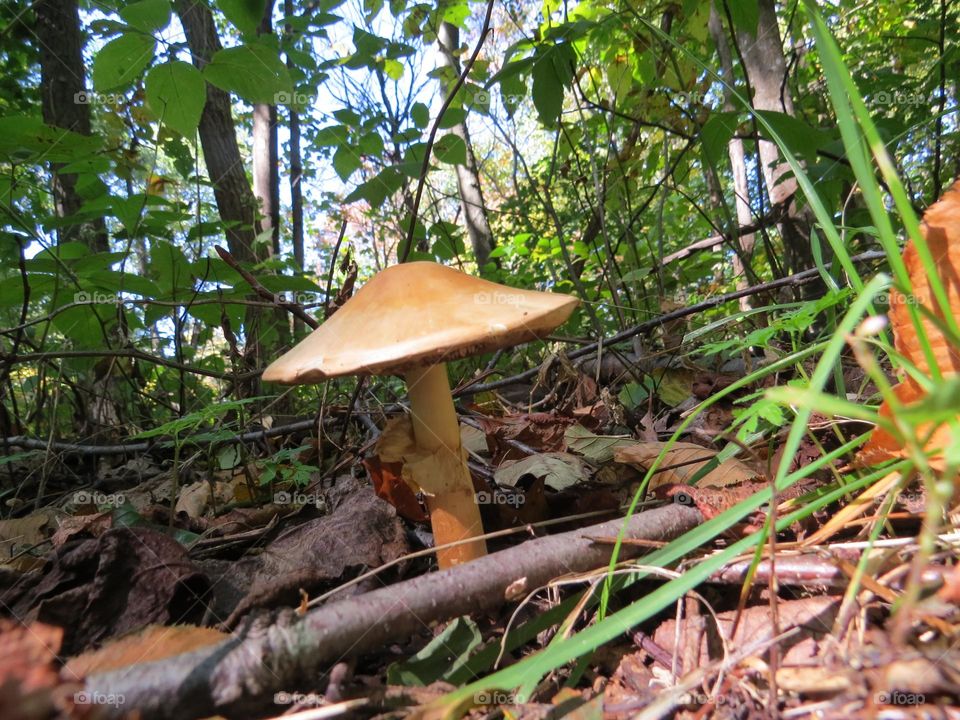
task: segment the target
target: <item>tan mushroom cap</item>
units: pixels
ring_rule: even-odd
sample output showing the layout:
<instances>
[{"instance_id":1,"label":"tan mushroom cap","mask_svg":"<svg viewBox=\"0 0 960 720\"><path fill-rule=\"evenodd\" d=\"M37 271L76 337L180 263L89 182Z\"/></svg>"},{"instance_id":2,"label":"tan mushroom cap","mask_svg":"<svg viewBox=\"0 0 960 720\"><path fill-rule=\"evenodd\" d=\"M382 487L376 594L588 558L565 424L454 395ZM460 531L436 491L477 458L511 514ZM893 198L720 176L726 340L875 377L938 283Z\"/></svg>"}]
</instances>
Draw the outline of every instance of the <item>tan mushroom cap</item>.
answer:
<instances>
[{"instance_id":1,"label":"tan mushroom cap","mask_svg":"<svg viewBox=\"0 0 960 720\"><path fill-rule=\"evenodd\" d=\"M428 366L541 338L566 321L579 301L568 295L515 289L483 280L433 262L415 262L393 266L377 274L327 321L266 369L262 380L287 384L307 384L342 375L398 374L416 367Z\"/></svg>"}]
</instances>

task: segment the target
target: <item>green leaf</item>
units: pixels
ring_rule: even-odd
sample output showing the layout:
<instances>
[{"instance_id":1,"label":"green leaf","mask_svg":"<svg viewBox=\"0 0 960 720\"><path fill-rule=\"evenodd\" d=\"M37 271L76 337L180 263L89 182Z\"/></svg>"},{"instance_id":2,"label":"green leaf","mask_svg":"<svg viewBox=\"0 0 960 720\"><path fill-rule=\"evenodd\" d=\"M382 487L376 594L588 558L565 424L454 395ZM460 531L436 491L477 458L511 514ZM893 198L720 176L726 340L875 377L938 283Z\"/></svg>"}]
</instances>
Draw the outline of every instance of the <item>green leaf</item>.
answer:
<instances>
[{"instance_id":1,"label":"green leaf","mask_svg":"<svg viewBox=\"0 0 960 720\"><path fill-rule=\"evenodd\" d=\"M403 175L394 167L387 167L373 178L359 185L344 199L344 203L351 203L361 199L366 200L371 208L377 208L390 196L402 187Z\"/></svg>"},{"instance_id":2,"label":"green leaf","mask_svg":"<svg viewBox=\"0 0 960 720\"><path fill-rule=\"evenodd\" d=\"M481 637L479 629L470 617L464 616L453 621L447 627L412 658L390 665L387 670L388 684L410 686L426 686L450 676L466 662L471 652L480 645Z\"/></svg>"},{"instance_id":3,"label":"green leaf","mask_svg":"<svg viewBox=\"0 0 960 720\"><path fill-rule=\"evenodd\" d=\"M384 144L380 135L375 132L370 132L361 137L358 144L358 149L360 154L369 156L374 155L380 156L384 151Z\"/></svg>"},{"instance_id":4,"label":"green leaf","mask_svg":"<svg viewBox=\"0 0 960 720\"><path fill-rule=\"evenodd\" d=\"M168 0L140 0L140 1L121 7L119 11L121 18L129 25L148 34L161 29L167 25L170 19L171 7Z\"/></svg>"},{"instance_id":5,"label":"green leaf","mask_svg":"<svg viewBox=\"0 0 960 720\"><path fill-rule=\"evenodd\" d=\"M92 75L94 88L101 93L128 85L153 61L156 43L152 36L137 32L127 32L107 44L94 56Z\"/></svg>"},{"instance_id":6,"label":"green leaf","mask_svg":"<svg viewBox=\"0 0 960 720\"><path fill-rule=\"evenodd\" d=\"M255 34L265 14L265 0L218 0L218 6L230 22L243 34Z\"/></svg>"},{"instance_id":7,"label":"green leaf","mask_svg":"<svg viewBox=\"0 0 960 720\"><path fill-rule=\"evenodd\" d=\"M738 30L746 32L753 36L756 36L759 17L759 11L758 0L735 0L724 4L729 10L732 19L734 27Z\"/></svg>"},{"instance_id":8,"label":"green leaf","mask_svg":"<svg viewBox=\"0 0 960 720\"><path fill-rule=\"evenodd\" d=\"M321 128L317 132L314 142L318 147L341 145L347 141L349 130L345 125L334 125Z\"/></svg>"},{"instance_id":9,"label":"green leaf","mask_svg":"<svg viewBox=\"0 0 960 720\"><path fill-rule=\"evenodd\" d=\"M101 145L101 139L94 137L84 136L71 131L46 125L40 118L24 116L0 117L0 156L15 162L37 161L52 162L71 162L84 158L97 151Z\"/></svg>"},{"instance_id":10,"label":"green leaf","mask_svg":"<svg viewBox=\"0 0 960 720\"><path fill-rule=\"evenodd\" d=\"M796 117L775 111L756 111L794 154L802 155L811 160L816 159L816 151L827 143L830 139L826 133L809 125ZM761 135L771 137L769 131L765 132L761 129Z\"/></svg>"},{"instance_id":11,"label":"green leaf","mask_svg":"<svg viewBox=\"0 0 960 720\"><path fill-rule=\"evenodd\" d=\"M533 101L542 122L548 127L552 127L560 116L565 88L572 81L574 64L576 60L575 52L569 43L563 42L549 48L538 56L532 70L533 87L532 91Z\"/></svg>"},{"instance_id":12,"label":"green leaf","mask_svg":"<svg viewBox=\"0 0 960 720\"><path fill-rule=\"evenodd\" d=\"M333 156L333 165L338 175L344 182L348 180L355 170L359 169L361 162L359 157L355 149L347 145L341 145Z\"/></svg>"},{"instance_id":13,"label":"green leaf","mask_svg":"<svg viewBox=\"0 0 960 720\"><path fill-rule=\"evenodd\" d=\"M146 99L150 110L161 122L187 138L193 138L199 123L206 100L206 84L200 72L192 64L175 60L154 67L146 76L145 85Z\"/></svg>"},{"instance_id":14,"label":"green leaf","mask_svg":"<svg viewBox=\"0 0 960 720\"><path fill-rule=\"evenodd\" d=\"M388 58L384 60L384 71L388 77L395 81L402 79L404 72L404 67L402 63L396 60Z\"/></svg>"},{"instance_id":15,"label":"green leaf","mask_svg":"<svg viewBox=\"0 0 960 720\"><path fill-rule=\"evenodd\" d=\"M440 162L457 165L464 165L466 162L466 146L464 140L460 137L451 133L440 138L434 145L434 154Z\"/></svg>"},{"instance_id":16,"label":"green leaf","mask_svg":"<svg viewBox=\"0 0 960 720\"><path fill-rule=\"evenodd\" d=\"M427 127L430 119L429 110L425 104L418 102L412 105L410 112L411 118L417 128L423 129Z\"/></svg>"},{"instance_id":17,"label":"green leaf","mask_svg":"<svg viewBox=\"0 0 960 720\"><path fill-rule=\"evenodd\" d=\"M701 131L702 150L708 164L714 167L722 167L722 159L727 156L727 146L739 123L739 112L714 112L704 124Z\"/></svg>"},{"instance_id":18,"label":"green leaf","mask_svg":"<svg viewBox=\"0 0 960 720\"><path fill-rule=\"evenodd\" d=\"M220 88L234 93L251 103L277 104L282 99L292 94L293 88L287 69L279 57L276 51L262 44L251 43L218 51L203 71L205 79Z\"/></svg>"}]
</instances>

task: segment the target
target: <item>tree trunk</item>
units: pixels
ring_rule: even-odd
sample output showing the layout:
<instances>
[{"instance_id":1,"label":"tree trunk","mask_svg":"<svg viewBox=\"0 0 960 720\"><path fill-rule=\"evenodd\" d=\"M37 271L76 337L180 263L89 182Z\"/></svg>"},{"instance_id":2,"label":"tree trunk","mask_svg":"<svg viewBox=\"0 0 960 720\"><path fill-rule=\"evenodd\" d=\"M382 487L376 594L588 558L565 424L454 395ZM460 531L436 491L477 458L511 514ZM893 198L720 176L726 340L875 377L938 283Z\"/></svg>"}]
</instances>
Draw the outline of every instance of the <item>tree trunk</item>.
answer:
<instances>
[{"instance_id":1,"label":"tree trunk","mask_svg":"<svg viewBox=\"0 0 960 720\"><path fill-rule=\"evenodd\" d=\"M276 104L257 104L253 105L253 192L260 204L261 216L259 229L262 234L269 230L271 235L271 248L274 255L280 254L279 214L279 190L277 112ZM272 34L272 24L273 0L268 0L258 34Z\"/></svg>"},{"instance_id":2,"label":"tree trunk","mask_svg":"<svg viewBox=\"0 0 960 720\"><path fill-rule=\"evenodd\" d=\"M252 264L266 259L269 255L255 246L255 217L257 203L247 178L237 142L230 98L226 92L208 83L207 98L200 121L199 132L205 162L220 216L226 227L225 233L231 255L240 262ZM221 47L213 16L208 6L196 0L176 0L175 6L182 23L195 66L201 70ZM261 342L264 314L261 308L250 305L245 318L245 340L244 357L248 367L261 367L267 359ZM259 382L243 390L244 394L259 392Z\"/></svg>"},{"instance_id":3,"label":"tree trunk","mask_svg":"<svg viewBox=\"0 0 960 720\"><path fill-rule=\"evenodd\" d=\"M738 226L743 227L751 224L753 220L750 203L750 198L743 140L734 136L728 143L728 155L730 159L735 198L735 207ZM723 31L723 26L715 6L711 6L709 21L709 29L715 43L720 60L723 77L732 88L735 84L735 80L730 49ZM745 273L745 264L749 263L755 243L754 234L738 235L738 243L740 251L733 258L734 273L738 290L746 288L750 282ZM729 90L724 89L724 111L733 111L734 106L730 98ZM748 310L750 306L750 297L744 297L739 300L741 310Z\"/></svg>"},{"instance_id":4,"label":"tree trunk","mask_svg":"<svg viewBox=\"0 0 960 720\"><path fill-rule=\"evenodd\" d=\"M452 127L451 132L463 140L466 148L466 164L456 166L457 183L461 206L468 234L477 264L482 268L488 261L495 244L482 194L477 162L468 131L466 120ZM460 72L460 64L456 54L459 46L459 29L451 23L443 22L438 32L438 48L439 52L438 65L452 69L451 76L441 79L445 91L449 92Z\"/></svg>"},{"instance_id":5,"label":"tree trunk","mask_svg":"<svg viewBox=\"0 0 960 720\"><path fill-rule=\"evenodd\" d=\"M63 128L88 137L91 133L89 96L85 86L85 67L82 56L83 42L77 0L40 0L34 6L36 16L35 33L40 57L42 118L47 125ZM51 168L55 212L58 217L69 217L80 210L83 200L76 190L76 175L59 173L62 164L52 163ZM107 252L110 246L102 218L95 221L61 228L58 232L59 242L80 240L95 252Z\"/></svg>"},{"instance_id":6,"label":"tree trunk","mask_svg":"<svg viewBox=\"0 0 960 720\"><path fill-rule=\"evenodd\" d=\"M748 80L753 93L752 101L754 109L774 111L794 116L794 109L787 83L787 70L777 18L774 0L759 0L759 19L756 36L740 31L737 36ZM772 141L760 140L758 150L761 169L771 204L788 203L783 220L779 227L784 246L785 271L796 272L812 267L814 263L810 242L811 219L808 212L799 210L796 202L797 182L793 177L783 177L791 168L781 158L778 147Z\"/></svg>"},{"instance_id":7,"label":"tree trunk","mask_svg":"<svg viewBox=\"0 0 960 720\"><path fill-rule=\"evenodd\" d=\"M289 151L289 179L291 199L291 239L295 264L301 272L305 269L302 180L301 131L300 118L294 104L290 104L288 111ZM284 13L286 17L292 17L294 12L293 0L284 0ZM304 330L304 321L294 318L294 334L297 338ZM296 65L288 55L286 59L287 67L292 70ZM293 29L288 25L284 32L289 36Z\"/></svg>"}]
</instances>

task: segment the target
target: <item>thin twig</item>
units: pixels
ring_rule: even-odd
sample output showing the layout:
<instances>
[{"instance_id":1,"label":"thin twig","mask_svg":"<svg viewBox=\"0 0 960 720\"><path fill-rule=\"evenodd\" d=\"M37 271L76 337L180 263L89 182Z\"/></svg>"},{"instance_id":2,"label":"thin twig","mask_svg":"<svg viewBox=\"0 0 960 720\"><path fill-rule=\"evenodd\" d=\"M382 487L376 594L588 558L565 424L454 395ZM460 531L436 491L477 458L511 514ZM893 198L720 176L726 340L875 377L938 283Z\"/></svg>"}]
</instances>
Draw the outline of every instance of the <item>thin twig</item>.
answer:
<instances>
[{"instance_id":1,"label":"thin twig","mask_svg":"<svg viewBox=\"0 0 960 720\"><path fill-rule=\"evenodd\" d=\"M253 275L243 268L239 264L228 251L219 245L214 245L215 249L220 257L232 268L237 271L259 296L290 313L315 330L320 323L304 311L302 306L298 303L277 300L277 296L262 285Z\"/></svg>"}]
</instances>

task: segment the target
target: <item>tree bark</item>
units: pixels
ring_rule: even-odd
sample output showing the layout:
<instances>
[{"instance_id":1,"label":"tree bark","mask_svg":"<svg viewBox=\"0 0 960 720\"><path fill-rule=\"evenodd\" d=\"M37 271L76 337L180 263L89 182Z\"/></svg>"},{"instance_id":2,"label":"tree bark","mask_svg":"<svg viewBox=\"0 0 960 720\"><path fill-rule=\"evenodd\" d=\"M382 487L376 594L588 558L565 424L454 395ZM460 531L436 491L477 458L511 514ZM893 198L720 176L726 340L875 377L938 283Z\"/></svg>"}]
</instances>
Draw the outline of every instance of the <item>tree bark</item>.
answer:
<instances>
[{"instance_id":1,"label":"tree bark","mask_svg":"<svg viewBox=\"0 0 960 720\"><path fill-rule=\"evenodd\" d=\"M787 81L787 69L776 12L775 0L758 0L759 17L756 35L740 31L737 36L748 81L753 92L752 101L754 109L780 112L791 116L795 115ZM798 209L796 196L798 184L792 176L784 177L790 170L789 164L783 161L776 143L761 139L758 144L759 161L770 202L774 205L787 202L787 209L779 229L784 246L784 264L786 272L795 272L813 267L814 261L810 243L811 218L809 212Z\"/></svg>"},{"instance_id":2,"label":"tree bark","mask_svg":"<svg viewBox=\"0 0 960 720\"><path fill-rule=\"evenodd\" d=\"M260 204L261 214L259 226L260 234L270 230L271 238L271 248L274 255L280 255L279 210L279 180L278 159L277 104L257 104L253 105L253 192ZM273 0L268 0L258 34L272 34L272 24Z\"/></svg>"},{"instance_id":3,"label":"tree bark","mask_svg":"<svg viewBox=\"0 0 960 720\"><path fill-rule=\"evenodd\" d=\"M732 137L728 144L728 155L730 160L735 199L735 206L737 221L740 228L750 225L753 221L743 141L740 137ZM709 21L709 29L716 46L724 79L732 88L735 84L733 65L730 49L723 31L723 27L715 6L711 6ZM748 286L749 281L745 273L745 264L749 263L755 243L754 233L738 235L737 241L740 251L733 257L733 267L737 290ZM724 111L730 111L734 109L729 90L724 89ZM739 301L741 310L748 310L750 306L750 297L742 297Z\"/></svg>"},{"instance_id":4,"label":"tree bark","mask_svg":"<svg viewBox=\"0 0 960 720\"><path fill-rule=\"evenodd\" d=\"M457 183L463 217L476 261L481 268L488 262L495 243L482 193L478 165L465 120L452 127L451 132L463 140L466 148L466 164L455 166ZM438 65L452 69L452 78L440 79L445 91L449 91L460 72L460 64L456 53L459 47L459 30L454 24L443 22L438 30L438 48L439 52Z\"/></svg>"},{"instance_id":5,"label":"tree bark","mask_svg":"<svg viewBox=\"0 0 960 720\"><path fill-rule=\"evenodd\" d=\"M199 126L199 134L205 162L220 216L226 226L225 230L228 246L233 257L244 263L254 264L269 257L268 248L256 248L255 222L257 203L248 181L237 141L229 94L208 83L206 100ZM201 70L221 47L213 16L208 6L196 0L176 0L175 6L182 23L195 66ZM265 314L260 307L250 306L246 313L244 358L248 367L262 367L267 360L261 337L264 332ZM249 382L242 392L246 395L259 393L259 380Z\"/></svg>"},{"instance_id":6,"label":"tree bark","mask_svg":"<svg viewBox=\"0 0 960 720\"><path fill-rule=\"evenodd\" d=\"M46 124L87 136L91 135L90 98L85 85L85 67L82 55L83 44L77 0L40 0L34 6L36 18L34 30L40 56L42 117ZM83 204L83 199L76 190L77 175L60 173L61 164L52 162L51 167L55 212L58 217L68 217L78 212ZM61 228L57 231L60 242L80 240L96 253L109 251L109 243L104 221L100 218L95 221Z\"/></svg>"},{"instance_id":7,"label":"tree bark","mask_svg":"<svg viewBox=\"0 0 960 720\"><path fill-rule=\"evenodd\" d=\"M302 273L305 268L302 178L301 123L299 114L292 103L288 110L289 154L289 179L291 199L291 240L295 264ZM284 15L290 18L294 13L293 0L284 0ZM299 336L304 327L303 322L294 318L294 335ZM293 69L295 64L288 55L286 59L287 68ZM284 30L289 37L292 31L288 25Z\"/></svg>"}]
</instances>

